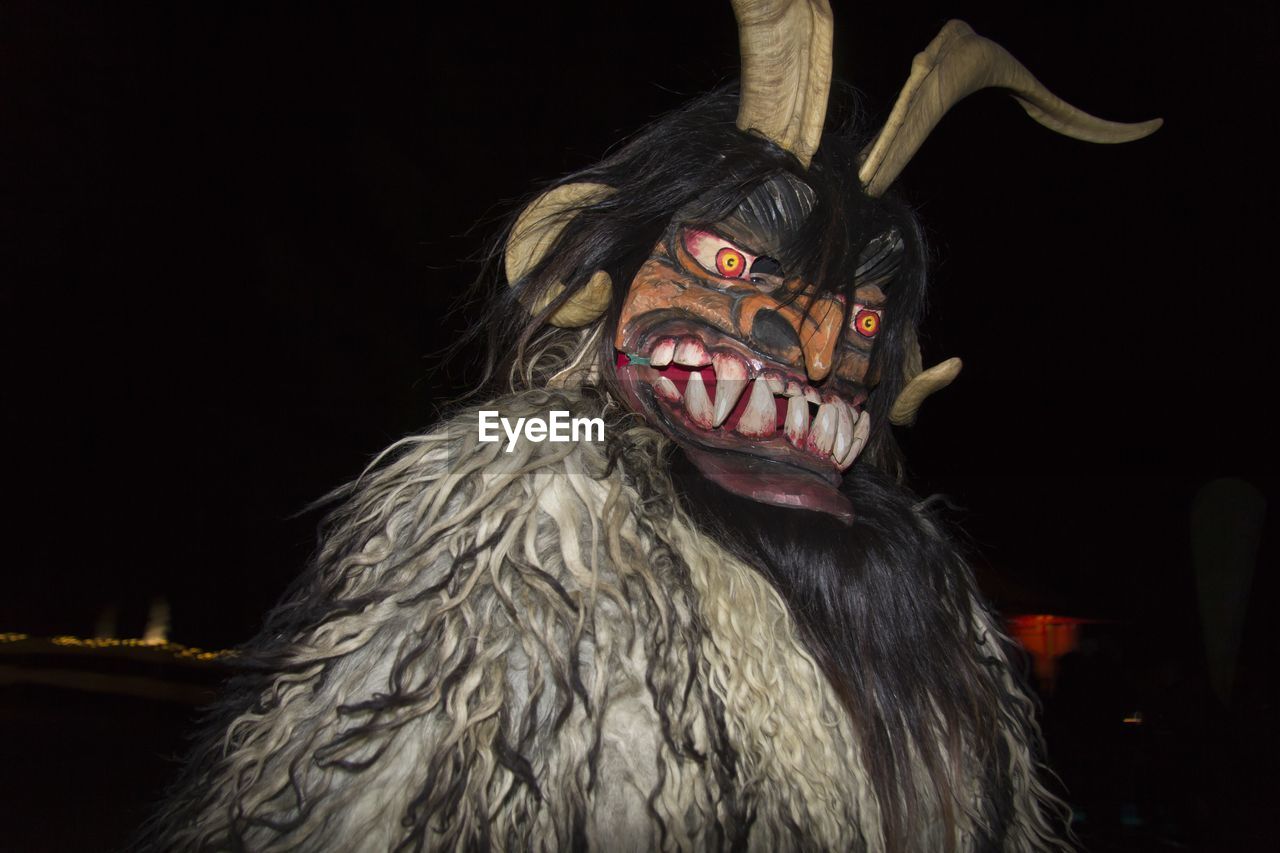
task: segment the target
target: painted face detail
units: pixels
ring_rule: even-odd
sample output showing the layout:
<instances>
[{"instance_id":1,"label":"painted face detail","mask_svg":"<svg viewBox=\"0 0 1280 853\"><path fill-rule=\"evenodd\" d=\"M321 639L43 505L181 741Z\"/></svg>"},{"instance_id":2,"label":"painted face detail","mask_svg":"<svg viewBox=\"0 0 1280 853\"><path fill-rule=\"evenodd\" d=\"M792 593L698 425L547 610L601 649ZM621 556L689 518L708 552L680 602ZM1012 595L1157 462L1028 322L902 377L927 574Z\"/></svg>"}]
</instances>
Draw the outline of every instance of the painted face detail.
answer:
<instances>
[{"instance_id":1,"label":"painted face detail","mask_svg":"<svg viewBox=\"0 0 1280 853\"><path fill-rule=\"evenodd\" d=\"M685 228L683 232L684 245L688 253L706 271L727 279L747 279L749 271L757 259L725 239L712 232L693 228Z\"/></svg>"},{"instance_id":2,"label":"painted face detail","mask_svg":"<svg viewBox=\"0 0 1280 853\"><path fill-rule=\"evenodd\" d=\"M880 311L868 308L861 304L854 304L853 309L853 320L850 327L863 337L869 339L874 338L879 329L880 321Z\"/></svg>"},{"instance_id":3,"label":"painted face detail","mask_svg":"<svg viewBox=\"0 0 1280 853\"><path fill-rule=\"evenodd\" d=\"M746 268L747 262L743 253L732 248L726 247L719 250L716 257L716 270L722 276L728 278L741 278Z\"/></svg>"},{"instance_id":4,"label":"painted face detail","mask_svg":"<svg viewBox=\"0 0 1280 853\"><path fill-rule=\"evenodd\" d=\"M746 230L728 219L714 226L674 223L633 280L621 314L615 344L618 354L618 375L633 407L683 446L697 466L729 490L767 503L813 509L848 518L848 502L835 488L868 441L871 423L862 407L876 378L867 376L871 350L881 322L885 296L877 284L857 287L850 300L840 293L818 293L814 285L788 273L764 245L751 245L734 233Z\"/></svg>"}]
</instances>

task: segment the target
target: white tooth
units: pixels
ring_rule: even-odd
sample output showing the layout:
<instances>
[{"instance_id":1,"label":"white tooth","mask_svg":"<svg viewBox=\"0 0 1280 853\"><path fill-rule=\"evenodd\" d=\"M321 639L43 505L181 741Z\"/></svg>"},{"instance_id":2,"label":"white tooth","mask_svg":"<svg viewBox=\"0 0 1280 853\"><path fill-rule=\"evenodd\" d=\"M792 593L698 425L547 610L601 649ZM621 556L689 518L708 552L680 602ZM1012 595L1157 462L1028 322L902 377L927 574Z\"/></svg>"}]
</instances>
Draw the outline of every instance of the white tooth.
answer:
<instances>
[{"instance_id":1,"label":"white tooth","mask_svg":"<svg viewBox=\"0 0 1280 853\"><path fill-rule=\"evenodd\" d=\"M705 366L710 363L705 347L698 339L687 337L680 341L674 352L674 361L683 366L697 368Z\"/></svg>"},{"instance_id":2,"label":"white tooth","mask_svg":"<svg viewBox=\"0 0 1280 853\"><path fill-rule=\"evenodd\" d=\"M850 449L839 461L839 466L842 471L850 467L865 446L869 437L870 425L870 414L864 411L858 419L855 427Z\"/></svg>"},{"instance_id":3,"label":"white tooth","mask_svg":"<svg viewBox=\"0 0 1280 853\"><path fill-rule=\"evenodd\" d=\"M869 412L863 411L859 417L854 434L854 443L861 441L864 445L869 438L871 426L870 422L871 420Z\"/></svg>"},{"instance_id":4,"label":"white tooth","mask_svg":"<svg viewBox=\"0 0 1280 853\"><path fill-rule=\"evenodd\" d=\"M835 438L838 418L834 404L821 404L806 441L806 448L822 457L829 455Z\"/></svg>"},{"instance_id":5,"label":"white tooth","mask_svg":"<svg viewBox=\"0 0 1280 853\"><path fill-rule=\"evenodd\" d=\"M836 435L832 449L833 460L839 460L844 457L853 441L854 421L852 413L848 405L839 399L834 399L831 404L836 407L837 417L837 426Z\"/></svg>"},{"instance_id":6,"label":"white tooth","mask_svg":"<svg viewBox=\"0 0 1280 853\"><path fill-rule=\"evenodd\" d=\"M763 378L765 379L770 392L775 395L783 395L785 388L784 381L778 374L770 372L763 374Z\"/></svg>"},{"instance_id":7,"label":"white tooth","mask_svg":"<svg viewBox=\"0 0 1280 853\"><path fill-rule=\"evenodd\" d=\"M664 376L660 376L653 382L653 387L656 394L665 399L672 402L679 402L681 399L681 395L677 387L671 380Z\"/></svg>"},{"instance_id":8,"label":"white tooth","mask_svg":"<svg viewBox=\"0 0 1280 853\"><path fill-rule=\"evenodd\" d=\"M671 363L675 348L675 343L674 339L668 338L664 338L655 347L650 356L650 364L654 367L664 367Z\"/></svg>"},{"instance_id":9,"label":"white tooth","mask_svg":"<svg viewBox=\"0 0 1280 853\"><path fill-rule=\"evenodd\" d=\"M776 431L777 414L773 395L769 390L766 382L761 379L756 379L751 384L751 394L746 408L736 426L736 431L747 436L761 438L773 435Z\"/></svg>"},{"instance_id":10,"label":"white tooth","mask_svg":"<svg viewBox=\"0 0 1280 853\"><path fill-rule=\"evenodd\" d=\"M803 392L805 399L809 402L815 404L819 404L821 400L819 393L813 388L806 386Z\"/></svg>"},{"instance_id":11,"label":"white tooth","mask_svg":"<svg viewBox=\"0 0 1280 853\"><path fill-rule=\"evenodd\" d=\"M785 396L790 397L794 397L799 396L803 393L800 384L794 380L787 380L785 387Z\"/></svg>"},{"instance_id":12,"label":"white tooth","mask_svg":"<svg viewBox=\"0 0 1280 853\"><path fill-rule=\"evenodd\" d=\"M686 411L693 422L704 429L712 429L713 412L712 405L707 393L700 373L693 371L689 376L684 395L684 403Z\"/></svg>"},{"instance_id":13,"label":"white tooth","mask_svg":"<svg viewBox=\"0 0 1280 853\"><path fill-rule=\"evenodd\" d=\"M720 426L731 412L746 388L748 377L746 365L734 356L721 353L713 353L712 358L716 376L716 395L713 422L714 426Z\"/></svg>"},{"instance_id":14,"label":"white tooth","mask_svg":"<svg viewBox=\"0 0 1280 853\"><path fill-rule=\"evenodd\" d=\"M809 426L809 403L801 396L794 396L789 399L784 427L788 441L797 448L801 446L808 432Z\"/></svg>"}]
</instances>

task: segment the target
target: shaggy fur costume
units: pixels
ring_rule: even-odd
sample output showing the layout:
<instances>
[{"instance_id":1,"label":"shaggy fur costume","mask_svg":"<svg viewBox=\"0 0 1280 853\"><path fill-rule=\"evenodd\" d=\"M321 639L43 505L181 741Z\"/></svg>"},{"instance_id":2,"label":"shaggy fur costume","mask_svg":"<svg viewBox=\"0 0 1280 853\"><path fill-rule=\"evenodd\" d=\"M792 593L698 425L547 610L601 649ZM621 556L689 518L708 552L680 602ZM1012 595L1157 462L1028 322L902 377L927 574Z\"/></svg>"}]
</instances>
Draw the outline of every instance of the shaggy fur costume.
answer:
<instances>
[{"instance_id":1,"label":"shaggy fur costume","mask_svg":"<svg viewBox=\"0 0 1280 853\"><path fill-rule=\"evenodd\" d=\"M685 512L689 499L671 480L673 446L594 390L528 391L485 405L513 418L562 409L607 419L605 443L478 443L476 410L465 410L429 433L402 441L346 492L344 504L330 519L316 563L271 617L164 811L150 824L140 847L161 850L595 850L746 849L752 850L1033 849L1053 844L1048 795L1036 780L1030 703L1011 675L1001 633L974 595L969 574L921 506L869 468L860 475L881 509L865 536L904 537L922 553L945 554L935 582L918 582L908 566L899 570L917 589L910 606L962 637L952 659L928 662L940 645L912 634L911 615L844 627L856 645L859 631L875 631L887 653L976 682L968 696L990 707L963 726L938 709L954 704L943 685L917 681L925 743L898 704L916 687L853 679L868 690L859 702L839 695L792 614L798 602L786 579L747 564ZM945 784L925 783L923 801L886 821L887 789L874 783L881 745L906 756L940 756ZM923 758L899 773L925 775Z\"/></svg>"}]
</instances>

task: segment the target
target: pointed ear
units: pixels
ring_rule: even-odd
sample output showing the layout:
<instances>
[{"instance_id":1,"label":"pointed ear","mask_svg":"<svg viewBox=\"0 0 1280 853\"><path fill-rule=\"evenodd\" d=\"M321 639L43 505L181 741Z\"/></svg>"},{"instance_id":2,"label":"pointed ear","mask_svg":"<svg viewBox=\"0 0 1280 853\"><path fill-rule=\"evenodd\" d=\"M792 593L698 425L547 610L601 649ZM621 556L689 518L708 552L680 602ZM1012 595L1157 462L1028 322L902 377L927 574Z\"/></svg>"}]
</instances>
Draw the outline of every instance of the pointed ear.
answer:
<instances>
[{"instance_id":1,"label":"pointed ear","mask_svg":"<svg viewBox=\"0 0 1280 853\"><path fill-rule=\"evenodd\" d=\"M538 267L565 228L581 210L606 198L615 191L604 184L583 182L558 186L541 195L525 208L514 225L505 250L505 269L508 282L512 287ZM604 313L612 296L612 283L608 273L597 269L582 288L573 293L550 319L551 324L562 327L575 327L589 324ZM536 315L563 294L566 285L556 281L529 309Z\"/></svg>"}]
</instances>

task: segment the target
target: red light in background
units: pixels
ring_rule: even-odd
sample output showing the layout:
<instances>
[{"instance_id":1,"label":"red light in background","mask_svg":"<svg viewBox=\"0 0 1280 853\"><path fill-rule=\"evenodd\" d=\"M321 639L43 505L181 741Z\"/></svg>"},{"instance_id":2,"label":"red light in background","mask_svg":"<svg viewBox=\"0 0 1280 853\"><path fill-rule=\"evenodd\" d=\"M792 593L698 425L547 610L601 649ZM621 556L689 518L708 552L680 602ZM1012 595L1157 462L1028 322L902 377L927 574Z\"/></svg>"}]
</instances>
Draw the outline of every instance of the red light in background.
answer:
<instances>
[{"instance_id":1,"label":"red light in background","mask_svg":"<svg viewBox=\"0 0 1280 853\"><path fill-rule=\"evenodd\" d=\"M1035 673L1042 689L1047 694L1052 693L1056 676L1057 660L1077 647L1079 639L1079 626L1090 620L1053 615L1038 614L1009 617L1008 624L1015 639L1033 656Z\"/></svg>"}]
</instances>

